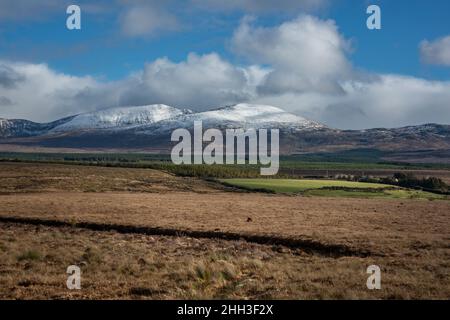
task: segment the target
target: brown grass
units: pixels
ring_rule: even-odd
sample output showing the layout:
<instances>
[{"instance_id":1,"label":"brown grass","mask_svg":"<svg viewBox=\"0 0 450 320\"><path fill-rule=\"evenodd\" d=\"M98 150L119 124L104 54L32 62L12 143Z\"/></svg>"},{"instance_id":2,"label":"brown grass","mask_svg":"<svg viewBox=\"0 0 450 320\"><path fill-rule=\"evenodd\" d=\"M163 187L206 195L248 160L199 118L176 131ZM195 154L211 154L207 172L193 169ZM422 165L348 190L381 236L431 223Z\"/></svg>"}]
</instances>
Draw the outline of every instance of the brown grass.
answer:
<instances>
[{"instance_id":1,"label":"brown grass","mask_svg":"<svg viewBox=\"0 0 450 320\"><path fill-rule=\"evenodd\" d=\"M0 194L34 193L51 192L62 192L66 191L75 192L125 192L162 193L174 191L185 192L215 192L220 186L197 179L178 177L171 174L149 169L112 168L102 167L76 166L52 164L0 163Z\"/></svg>"},{"instance_id":2,"label":"brown grass","mask_svg":"<svg viewBox=\"0 0 450 320\"><path fill-rule=\"evenodd\" d=\"M211 299L221 298L230 299L335 299L348 298L381 299L448 298L450 294L448 279L450 268L443 248L433 253L428 249L422 249L409 255L365 258L347 257L336 259L306 254L300 250L279 252L270 246L256 245L238 241L204 240L182 237L177 238L156 236L128 235L106 232L95 232L69 228L51 228L1 224L0 245L0 299L46 299L50 298L77 299ZM374 263L382 267L382 290L370 291L365 287L367 266ZM74 292L66 288L66 268L73 263L82 267L82 289ZM21 255L28 255L29 250L38 250L39 258L19 259Z\"/></svg>"},{"instance_id":3,"label":"brown grass","mask_svg":"<svg viewBox=\"0 0 450 320\"><path fill-rule=\"evenodd\" d=\"M300 236L304 239L313 239L323 243L344 244L351 247L367 249L373 252L386 253L407 249L416 243L444 245L449 239L450 213L450 201L397 200L291 197L256 194L241 194L227 193L199 194L183 192L173 192L164 194L122 193L49 193L5 195L0 197L1 216L29 217L77 222L82 221L193 230L236 232L294 237ZM247 222L249 216L253 222Z\"/></svg>"},{"instance_id":4,"label":"brown grass","mask_svg":"<svg viewBox=\"0 0 450 320\"><path fill-rule=\"evenodd\" d=\"M208 182L180 178L151 170L15 164L0 164L0 181L0 217L15 217L45 219L71 222L89 222L203 231L232 232L248 235L263 235L315 241L325 245L341 245L357 250L368 250L372 253L367 257L344 255L332 257L299 247L295 248L216 239L200 239L183 236L173 237L86 230L70 227L46 227L21 224L0 223L0 298L141 298L160 299L183 298L243 298L250 299L273 298L280 299L397 298L401 299L450 298L450 201L321 198L226 192ZM66 269L69 264L79 264L83 271L83 289L78 292L70 291L65 287ZM373 263L382 268L382 291L369 291L366 287L366 267ZM140 187L127 191L133 181L140 181ZM93 187L103 192L88 192Z\"/></svg>"}]
</instances>

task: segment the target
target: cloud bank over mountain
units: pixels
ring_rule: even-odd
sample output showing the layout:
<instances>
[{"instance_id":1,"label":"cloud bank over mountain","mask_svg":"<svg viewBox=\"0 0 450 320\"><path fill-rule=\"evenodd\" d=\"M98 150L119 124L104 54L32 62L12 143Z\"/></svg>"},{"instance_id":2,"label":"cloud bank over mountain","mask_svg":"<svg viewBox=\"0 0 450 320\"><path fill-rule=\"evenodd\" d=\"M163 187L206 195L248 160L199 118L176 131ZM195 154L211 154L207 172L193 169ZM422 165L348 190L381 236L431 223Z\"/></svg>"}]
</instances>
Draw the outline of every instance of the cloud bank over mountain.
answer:
<instances>
[{"instance_id":1,"label":"cloud bank over mountain","mask_svg":"<svg viewBox=\"0 0 450 320\"><path fill-rule=\"evenodd\" d=\"M230 42L231 49L237 58L244 59L239 64L228 61L217 53L201 54L191 53L182 61L173 61L164 56L148 63L142 69L119 81L103 81L91 76L80 77L57 72L45 64L22 63L0 60L0 104L1 116L7 118L25 118L37 121L48 121L65 116L117 106L161 103L201 111L214 107L242 102L270 104L338 128L394 127L432 122L441 123L450 123L450 81L432 81L395 74L375 74L359 70L350 60L352 49L350 40L345 38L334 21L320 19L310 15L301 15L299 17L272 27L261 27L252 17L245 17L235 30ZM441 52L439 43L422 43L423 50L431 60L435 52ZM131 29L127 31L140 34L140 30ZM248 5L257 5L248 0Z\"/></svg>"}]
</instances>

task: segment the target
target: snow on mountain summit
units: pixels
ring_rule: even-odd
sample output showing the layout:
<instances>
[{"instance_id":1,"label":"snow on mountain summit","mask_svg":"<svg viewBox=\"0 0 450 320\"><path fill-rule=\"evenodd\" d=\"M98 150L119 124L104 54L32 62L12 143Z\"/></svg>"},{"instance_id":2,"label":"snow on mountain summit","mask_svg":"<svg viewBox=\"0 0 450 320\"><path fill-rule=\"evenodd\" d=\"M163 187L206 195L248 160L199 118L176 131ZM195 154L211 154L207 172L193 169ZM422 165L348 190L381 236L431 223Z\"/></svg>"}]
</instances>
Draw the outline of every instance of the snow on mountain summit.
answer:
<instances>
[{"instance_id":1,"label":"snow on mountain summit","mask_svg":"<svg viewBox=\"0 0 450 320\"><path fill-rule=\"evenodd\" d=\"M80 114L74 117L69 121L56 127L51 131L67 131L78 130L101 129L116 129L120 128L151 124L181 115L184 111L162 104L131 107L121 107L113 108L87 113Z\"/></svg>"},{"instance_id":2,"label":"snow on mountain summit","mask_svg":"<svg viewBox=\"0 0 450 320\"><path fill-rule=\"evenodd\" d=\"M287 112L277 107L265 105L241 103L231 106L224 107L209 111L180 115L174 118L168 119L157 124L143 127L141 131L162 131L173 130L177 128L192 128L194 121L202 121L204 127L215 128L243 128L247 129L251 128L258 129L264 128L271 129L279 128L300 130L307 129L318 129L326 127L321 124Z\"/></svg>"},{"instance_id":3,"label":"snow on mountain summit","mask_svg":"<svg viewBox=\"0 0 450 320\"><path fill-rule=\"evenodd\" d=\"M198 114L202 120L209 120L213 119L216 121L222 121L241 122L254 125L266 123L293 124L308 126L313 124L313 122L304 118L287 112L277 107L266 105L262 105L242 103L235 105L201 113Z\"/></svg>"},{"instance_id":4,"label":"snow on mountain summit","mask_svg":"<svg viewBox=\"0 0 450 320\"><path fill-rule=\"evenodd\" d=\"M192 129L195 121L202 121L205 128L250 128L259 129L263 128L272 129L312 130L326 128L324 125L287 112L277 107L266 105L242 103L203 112L193 112L189 110L182 110L162 104L130 107L118 107L80 114L64 118L48 123L37 123L26 120L15 119L11 120L5 119L0 119L0 137L21 137L81 131L103 130L108 131L125 130L129 129L135 133L156 134L170 131L180 128Z\"/></svg>"}]
</instances>

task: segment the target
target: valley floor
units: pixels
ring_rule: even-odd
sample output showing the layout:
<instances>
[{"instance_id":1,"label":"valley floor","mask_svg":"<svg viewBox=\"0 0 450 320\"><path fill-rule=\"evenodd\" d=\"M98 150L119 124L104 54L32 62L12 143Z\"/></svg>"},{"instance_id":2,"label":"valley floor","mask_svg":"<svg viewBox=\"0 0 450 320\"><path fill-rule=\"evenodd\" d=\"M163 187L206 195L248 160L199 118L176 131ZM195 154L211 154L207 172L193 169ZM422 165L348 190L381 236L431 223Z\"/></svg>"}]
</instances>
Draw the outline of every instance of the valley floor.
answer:
<instances>
[{"instance_id":1,"label":"valley floor","mask_svg":"<svg viewBox=\"0 0 450 320\"><path fill-rule=\"evenodd\" d=\"M16 299L55 298L133 298L168 299L174 298L317 299L363 298L374 299L450 299L450 201L438 200L384 199L355 199L277 195L231 191L219 184L190 178L183 178L152 170L55 165L2 163L0 169L0 298ZM66 268L73 263L82 267L82 291L71 291L66 288ZM366 289L366 268L373 264L380 266L382 273L382 289L373 291Z\"/></svg>"}]
</instances>

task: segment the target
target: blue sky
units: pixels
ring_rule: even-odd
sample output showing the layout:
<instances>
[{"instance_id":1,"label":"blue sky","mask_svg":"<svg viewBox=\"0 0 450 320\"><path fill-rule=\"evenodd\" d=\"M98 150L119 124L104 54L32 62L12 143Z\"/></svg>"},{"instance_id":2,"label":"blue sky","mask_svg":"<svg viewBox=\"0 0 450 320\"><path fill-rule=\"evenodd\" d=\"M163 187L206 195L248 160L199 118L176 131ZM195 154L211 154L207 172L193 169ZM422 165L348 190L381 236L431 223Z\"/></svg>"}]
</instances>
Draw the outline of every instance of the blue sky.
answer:
<instances>
[{"instance_id":1,"label":"blue sky","mask_svg":"<svg viewBox=\"0 0 450 320\"><path fill-rule=\"evenodd\" d=\"M263 1L249 0L223 2L216 0L169 0L164 2L131 0L72 2L80 5L82 14L82 30L70 30L66 28L66 2L53 0L5 0L0 3L0 59L3 63L4 74L11 78L12 71L19 78L31 79L29 74L34 66L44 66L42 78L48 78L55 101L42 100L42 104L52 104L43 112L37 112L20 99L19 87L28 88L25 81L17 81L17 92L0 88L0 117L28 117L42 122L59 116L125 104L164 103L201 110L206 108L241 101L278 104L288 110L339 127L399 126L424 121L450 120L445 92L450 78L446 37L450 36L450 24L448 20L450 1L398 0L295 0ZM410 87L394 90L408 96L408 90L415 92L423 90L423 99L432 97L431 109L433 116L422 118L427 112L417 106L408 108L409 100L396 96L389 100L373 102L382 105L381 110L363 109L358 106L363 95L354 88L364 86L375 98L381 93L387 93L387 85L403 83L402 77L407 77ZM190 96L183 100L183 96L196 89L191 79L179 80L181 72L206 72L199 65L210 65L212 69L210 82L218 85L214 92L204 92L201 102ZM380 5L382 15L382 30L368 30L366 26L366 8L371 4ZM251 66L256 68L257 85L244 84L246 90L238 92L243 70L245 77L252 73ZM331 71L310 68L308 60L321 53ZM395 120L383 122L383 111L398 107L398 115ZM171 81L184 88L177 96L166 94ZM163 79L156 70L157 60L167 56L163 68L166 72ZM64 77L64 89L51 84L58 77ZM298 28L300 42L289 32L283 33L290 28ZM321 38L333 37L339 44L320 43ZM292 50L298 50L300 65L291 59ZM229 79L215 77L217 70L231 75ZM274 52L269 52L272 48L264 46L265 37L273 42ZM302 28L308 27L324 34L307 34ZM308 41L320 51L306 54L311 48ZM118 92L116 99L105 98L111 92ZM248 29L242 39L238 40L237 33ZM133 89L138 86L149 94L145 95ZM281 88L280 79L284 73L288 75L281 82L288 82ZM200 59L189 60L188 55L193 53ZM328 55L319 50L334 51ZM251 43L247 51L245 40ZM400 118L405 110L410 113ZM226 86L220 95L215 94Z\"/></svg>"},{"instance_id":2,"label":"blue sky","mask_svg":"<svg viewBox=\"0 0 450 320\"><path fill-rule=\"evenodd\" d=\"M232 35L242 16L253 12L238 11L222 13L199 10L191 14L180 15L183 25L177 30L146 36L128 37L121 34L118 15L123 8L119 8L114 13L105 8L104 13L84 13L82 4L82 31L69 31L65 26L66 17L65 6L61 4L61 10L55 11L44 20L26 19L0 22L0 53L2 58L34 62L44 62L59 71L77 75L92 74L110 79L117 79L126 76L130 71L142 68L144 63L165 55L174 61L182 61L189 52L205 53L216 52L230 60L235 59L227 46L227 41ZM375 72L400 73L432 79L449 79L449 69L421 64L418 43L425 39L434 39L450 33L450 24L448 20L450 9L450 2L445 0L426 1L414 0L379 1L337 0L314 12L318 17L335 20L342 33L353 42L354 50L350 57L356 66ZM379 4L382 10L382 30L372 31L366 28L367 15L365 11L369 4ZM305 12L299 9L292 12L270 14L263 11L259 20L260 24L270 26ZM170 10L178 5L175 0Z\"/></svg>"},{"instance_id":3,"label":"blue sky","mask_svg":"<svg viewBox=\"0 0 450 320\"><path fill-rule=\"evenodd\" d=\"M346 36L355 39L355 50L351 58L358 66L375 72L396 73L406 74L433 79L450 79L450 70L432 66L421 64L418 43L425 39L433 39L450 34L450 24L448 17L450 10L450 2L445 0L426 1L416 0L359 1L345 0L338 0L326 16L335 20L342 31ZM382 10L382 30L376 31L368 30L362 22L367 16L365 9L368 3L373 4L378 4Z\"/></svg>"}]
</instances>

